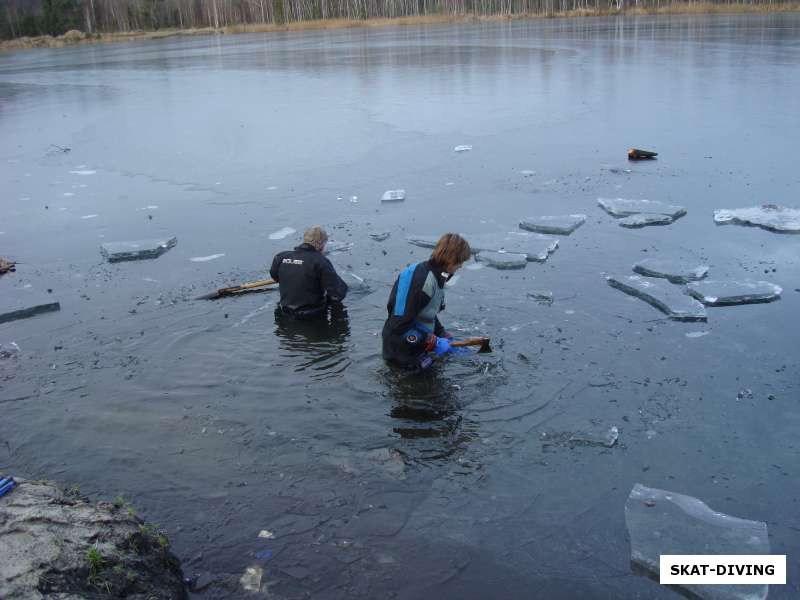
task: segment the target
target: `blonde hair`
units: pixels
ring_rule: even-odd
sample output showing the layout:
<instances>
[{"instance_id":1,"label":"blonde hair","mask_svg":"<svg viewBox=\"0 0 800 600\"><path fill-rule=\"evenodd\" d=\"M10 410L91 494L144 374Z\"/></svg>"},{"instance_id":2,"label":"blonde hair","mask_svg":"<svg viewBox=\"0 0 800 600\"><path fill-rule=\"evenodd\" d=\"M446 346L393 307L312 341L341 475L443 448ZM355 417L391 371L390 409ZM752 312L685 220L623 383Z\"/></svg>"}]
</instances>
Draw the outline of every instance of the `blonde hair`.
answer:
<instances>
[{"instance_id":1,"label":"blonde hair","mask_svg":"<svg viewBox=\"0 0 800 600\"><path fill-rule=\"evenodd\" d=\"M303 242L312 246L317 250L321 251L328 239L327 234L323 228L315 225L305 230L303 238Z\"/></svg>"},{"instance_id":2,"label":"blonde hair","mask_svg":"<svg viewBox=\"0 0 800 600\"><path fill-rule=\"evenodd\" d=\"M454 233L445 233L438 241L431 254L431 260L446 268L466 262L470 258L471 250L467 241L459 235Z\"/></svg>"}]
</instances>

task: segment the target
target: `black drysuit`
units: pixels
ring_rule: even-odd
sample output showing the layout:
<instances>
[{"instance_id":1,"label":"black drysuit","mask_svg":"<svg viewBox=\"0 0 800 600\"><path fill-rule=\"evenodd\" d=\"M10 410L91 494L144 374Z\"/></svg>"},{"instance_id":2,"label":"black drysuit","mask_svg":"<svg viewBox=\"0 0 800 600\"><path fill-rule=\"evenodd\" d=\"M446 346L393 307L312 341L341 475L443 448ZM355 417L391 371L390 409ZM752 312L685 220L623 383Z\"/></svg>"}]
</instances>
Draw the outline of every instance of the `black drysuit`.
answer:
<instances>
[{"instance_id":1,"label":"black drysuit","mask_svg":"<svg viewBox=\"0 0 800 600\"><path fill-rule=\"evenodd\" d=\"M279 283L280 293L280 306L283 312L299 318L311 318L323 315L329 302L340 302L345 298L348 288L345 282L339 277L330 261L310 244L302 244L293 250L279 253L274 257L270 271L270 276Z\"/></svg>"},{"instance_id":2,"label":"black drysuit","mask_svg":"<svg viewBox=\"0 0 800 600\"><path fill-rule=\"evenodd\" d=\"M385 360L400 365L413 368L426 368L432 360L425 350L428 339L431 334L440 337L446 333L436 314L444 308L444 285L446 280L439 265L430 261L410 265L401 272L394 284L387 304L388 316L383 328L382 337L382 353Z\"/></svg>"}]
</instances>

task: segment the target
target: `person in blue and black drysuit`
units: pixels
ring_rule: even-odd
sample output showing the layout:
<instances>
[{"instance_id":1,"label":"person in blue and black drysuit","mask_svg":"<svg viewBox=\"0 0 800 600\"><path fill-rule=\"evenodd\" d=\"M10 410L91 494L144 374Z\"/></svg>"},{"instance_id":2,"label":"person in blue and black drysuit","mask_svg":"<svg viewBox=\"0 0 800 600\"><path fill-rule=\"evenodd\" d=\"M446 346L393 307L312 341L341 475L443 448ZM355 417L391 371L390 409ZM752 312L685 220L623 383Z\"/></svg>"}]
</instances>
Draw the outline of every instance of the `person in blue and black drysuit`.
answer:
<instances>
[{"instance_id":1,"label":"person in blue and black drysuit","mask_svg":"<svg viewBox=\"0 0 800 600\"><path fill-rule=\"evenodd\" d=\"M400 274L394 284L387 304L388 316L382 331L383 357L388 362L409 368L423 370L433 363L432 355L441 356L450 351L450 336L438 319L437 314L444 309L445 301L444 283L469 259L471 252L468 242L457 234L447 233L440 238L432 252L429 260L408 266Z\"/></svg>"}]
</instances>

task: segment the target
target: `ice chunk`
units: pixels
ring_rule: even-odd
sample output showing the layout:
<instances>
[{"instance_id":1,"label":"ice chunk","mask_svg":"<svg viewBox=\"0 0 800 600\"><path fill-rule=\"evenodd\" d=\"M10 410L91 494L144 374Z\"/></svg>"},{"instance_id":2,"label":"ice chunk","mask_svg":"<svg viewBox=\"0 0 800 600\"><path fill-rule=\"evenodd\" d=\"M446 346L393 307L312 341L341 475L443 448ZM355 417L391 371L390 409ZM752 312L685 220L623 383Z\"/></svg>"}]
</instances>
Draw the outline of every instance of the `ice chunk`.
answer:
<instances>
[{"instance_id":1,"label":"ice chunk","mask_svg":"<svg viewBox=\"0 0 800 600\"><path fill-rule=\"evenodd\" d=\"M95 218L99 216L98 214L88 214L90 215L86 215L79 217L84 220L91 219Z\"/></svg>"},{"instance_id":2,"label":"ice chunk","mask_svg":"<svg viewBox=\"0 0 800 600\"><path fill-rule=\"evenodd\" d=\"M772 204L736 209L722 209L714 211L714 221L718 224L727 224L732 223L736 224L757 226L773 232L784 233L800 233L800 209L790 208Z\"/></svg>"},{"instance_id":3,"label":"ice chunk","mask_svg":"<svg viewBox=\"0 0 800 600\"><path fill-rule=\"evenodd\" d=\"M569 437L569 442L586 445L601 445L609 448L615 445L619 436L619 432L617 426L613 426L609 428L605 427L595 427L585 431L576 432Z\"/></svg>"},{"instance_id":4,"label":"ice chunk","mask_svg":"<svg viewBox=\"0 0 800 600\"><path fill-rule=\"evenodd\" d=\"M691 281L697 281L706 277L709 269L707 265L699 264L695 262L690 263L685 261L670 259L646 259L637 263L633 266L633 270L642 275L650 277L664 278L674 283L687 283Z\"/></svg>"},{"instance_id":5,"label":"ice chunk","mask_svg":"<svg viewBox=\"0 0 800 600\"><path fill-rule=\"evenodd\" d=\"M607 282L612 286L626 293L639 298L665 313L673 320L686 321L705 321L707 317L705 307L699 302L686 294L679 288L658 280L649 280L637 275L618 277L607 277Z\"/></svg>"},{"instance_id":6,"label":"ice chunk","mask_svg":"<svg viewBox=\"0 0 800 600\"><path fill-rule=\"evenodd\" d=\"M217 259L226 255L223 253L218 253L210 255L207 256L193 257L189 259L192 262L205 262Z\"/></svg>"},{"instance_id":7,"label":"ice chunk","mask_svg":"<svg viewBox=\"0 0 800 600\"><path fill-rule=\"evenodd\" d=\"M394 202L401 201L405 200L406 195L405 190L401 189L396 190L389 190L384 193L381 199L382 202Z\"/></svg>"},{"instance_id":8,"label":"ice chunk","mask_svg":"<svg viewBox=\"0 0 800 600\"><path fill-rule=\"evenodd\" d=\"M711 332L707 331L695 331L691 332L688 332L684 335L688 338L693 338L691 339L702 337L709 334Z\"/></svg>"},{"instance_id":9,"label":"ice chunk","mask_svg":"<svg viewBox=\"0 0 800 600\"><path fill-rule=\"evenodd\" d=\"M521 170L519 173L525 177L528 177L536 175L536 171L534 170Z\"/></svg>"},{"instance_id":10,"label":"ice chunk","mask_svg":"<svg viewBox=\"0 0 800 600\"><path fill-rule=\"evenodd\" d=\"M342 278L348 286L349 293L367 293L371 291L370 287L367 283L364 278L354 273L347 271L339 271Z\"/></svg>"},{"instance_id":11,"label":"ice chunk","mask_svg":"<svg viewBox=\"0 0 800 600\"><path fill-rule=\"evenodd\" d=\"M687 287L690 294L707 305L716 306L769 302L779 299L783 289L779 286L766 281L730 281L709 280L705 281L688 283Z\"/></svg>"},{"instance_id":12,"label":"ice chunk","mask_svg":"<svg viewBox=\"0 0 800 600\"><path fill-rule=\"evenodd\" d=\"M675 220L671 217L666 215L645 213L641 213L622 218L618 222L619 226L627 228L640 228L653 225L669 225Z\"/></svg>"},{"instance_id":13,"label":"ice chunk","mask_svg":"<svg viewBox=\"0 0 800 600\"><path fill-rule=\"evenodd\" d=\"M503 250L510 253L525 254L529 261L545 262L548 257L558 246L558 239L540 234L521 232L503 233L463 234L469 243L473 253L484 251L498 251ZM411 236L407 239L411 244L427 248L434 248L439 238L438 236Z\"/></svg>"},{"instance_id":14,"label":"ice chunk","mask_svg":"<svg viewBox=\"0 0 800 600\"><path fill-rule=\"evenodd\" d=\"M113 242L101 244L101 254L110 262L118 262L122 261L157 258L176 245L178 241L176 237L159 239L145 240L126 242Z\"/></svg>"},{"instance_id":15,"label":"ice chunk","mask_svg":"<svg viewBox=\"0 0 800 600\"><path fill-rule=\"evenodd\" d=\"M625 504L625 519L631 545L631 563L647 571L656 579L660 576L660 555L761 555L770 553L770 548L766 523L738 518L714 511L697 498L656 488L649 488L638 483L633 488ZM767 598L768 585L722 585L678 584L693 597L705 600L763 600Z\"/></svg>"},{"instance_id":16,"label":"ice chunk","mask_svg":"<svg viewBox=\"0 0 800 600\"><path fill-rule=\"evenodd\" d=\"M4 297L0 299L0 323L8 322L31 317L43 313L56 311L60 310L60 303L43 298L39 299L27 299L23 300L18 298L13 300Z\"/></svg>"},{"instance_id":17,"label":"ice chunk","mask_svg":"<svg viewBox=\"0 0 800 600\"><path fill-rule=\"evenodd\" d=\"M69 173L83 176L87 176L96 174L96 170L71 170Z\"/></svg>"},{"instance_id":18,"label":"ice chunk","mask_svg":"<svg viewBox=\"0 0 800 600\"><path fill-rule=\"evenodd\" d=\"M598 198L598 205L611 215L615 217L626 217L637 214L653 214L666 215L676 219L686 214L686 209L680 206L670 205L657 201L618 198L614 199L606 198Z\"/></svg>"},{"instance_id":19,"label":"ice chunk","mask_svg":"<svg viewBox=\"0 0 800 600\"><path fill-rule=\"evenodd\" d=\"M500 269L517 269L524 268L528 262L526 254L489 251L481 251L476 256L476 260L487 263L490 266Z\"/></svg>"},{"instance_id":20,"label":"ice chunk","mask_svg":"<svg viewBox=\"0 0 800 600\"><path fill-rule=\"evenodd\" d=\"M369 234L369 237L376 241L380 242L384 241L390 237L391 232L374 232Z\"/></svg>"},{"instance_id":21,"label":"ice chunk","mask_svg":"<svg viewBox=\"0 0 800 600\"><path fill-rule=\"evenodd\" d=\"M276 240L283 239L296 232L296 230L290 227L286 227L274 232L269 235L269 239Z\"/></svg>"},{"instance_id":22,"label":"ice chunk","mask_svg":"<svg viewBox=\"0 0 800 600\"><path fill-rule=\"evenodd\" d=\"M325 246L324 255L329 255L335 253L341 253L346 252L353 248L354 245L353 242L346 242L334 240L329 240Z\"/></svg>"},{"instance_id":23,"label":"ice chunk","mask_svg":"<svg viewBox=\"0 0 800 600\"><path fill-rule=\"evenodd\" d=\"M574 214L570 215L530 217L522 220L519 224L519 228L529 231L546 234L569 235L584 223L586 219L586 215L580 214Z\"/></svg>"},{"instance_id":24,"label":"ice chunk","mask_svg":"<svg viewBox=\"0 0 800 600\"><path fill-rule=\"evenodd\" d=\"M459 145L454 148L455 153L456 152L460 152L471 151L473 147L471 146L473 145Z\"/></svg>"}]
</instances>

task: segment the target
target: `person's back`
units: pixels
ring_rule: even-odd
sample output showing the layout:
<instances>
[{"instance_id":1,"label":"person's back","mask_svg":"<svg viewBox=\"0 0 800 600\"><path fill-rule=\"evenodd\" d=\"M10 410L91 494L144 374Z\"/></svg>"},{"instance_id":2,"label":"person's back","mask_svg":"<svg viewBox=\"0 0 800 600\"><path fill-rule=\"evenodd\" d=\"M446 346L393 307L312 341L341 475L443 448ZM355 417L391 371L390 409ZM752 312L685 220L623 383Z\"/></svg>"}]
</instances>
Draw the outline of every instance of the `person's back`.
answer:
<instances>
[{"instance_id":1,"label":"person's back","mask_svg":"<svg viewBox=\"0 0 800 600\"><path fill-rule=\"evenodd\" d=\"M330 261L322 253L328 237L320 227L312 227L304 233L304 243L292 250L279 253L274 257L270 271L271 277L279 283L280 295L280 308L287 314L301 318L315 317L323 314L328 302L341 302L345 297L348 289L346 283L339 277Z\"/></svg>"}]
</instances>

